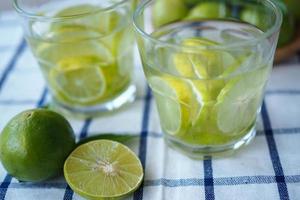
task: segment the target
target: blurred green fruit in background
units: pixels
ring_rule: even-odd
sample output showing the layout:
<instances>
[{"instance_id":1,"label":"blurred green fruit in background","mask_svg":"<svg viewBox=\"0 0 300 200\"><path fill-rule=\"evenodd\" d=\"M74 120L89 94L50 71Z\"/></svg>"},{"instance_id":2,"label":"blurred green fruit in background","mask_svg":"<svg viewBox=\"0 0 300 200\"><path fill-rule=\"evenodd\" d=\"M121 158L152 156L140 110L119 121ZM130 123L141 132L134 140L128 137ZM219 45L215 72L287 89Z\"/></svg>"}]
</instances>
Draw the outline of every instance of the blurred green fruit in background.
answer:
<instances>
[{"instance_id":1,"label":"blurred green fruit in background","mask_svg":"<svg viewBox=\"0 0 300 200\"><path fill-rule=\"evenodd\" d=\"M199 3L200 0L183 0L186 5L190 7L192 7L196 5L198 3Z\"/></svg>"},{"instance_id":2,"label":"blurred green fruit in background","mask_svg":"<svg viewBox=\"0 0 300 200\"><path fill-rule=\"evenodd\" d=\"M300 21L300 0L284 0L284 2L285 2L287 6L289 11L293 14L298 21Z\"/></svg>"},{"instance_id":3,"label":"blurred green fruit in background","mask_svg":"<svg viewBox=\"0 0 300 200\"><path fill-rule=\"evenodd\" d=\"M186 6L182 0L157 0L154 5L153 10L153 22L155 27L158 27L162 25L167 24L174 21L181 19L185 17L188 11L187 7Z\"/></svg>"},{"instance_id":4,"label":"blurred green fruit in background","mask_svg":"<svg viewBox=\"0 0 300 200\"><path fill-rule=\"evenodd\" d=\"M283 14L283 20L282 24L279 38L278 43L278 47L281 47L289 43L293 39L295 32L295 21L293 15L288 12L286 7L285 6L282 2L283 1L276 0L276 2L281 9ZM244 21L252 24L255 25L262 30L266 30L265 24L267 24L268 23L264 23L268 20L268 13L264 12L265 11L258 7L246 7L241 13L240 18Z\"/></svg>"},{"instance_id":5,"label":"blurred green fruit in background","mask_svg":"<svg viewBox=\"0 0 300 200\"><path fill-rule=\"evenodd\" d=\"M266 29L265 20L267 20L267 15L264 11L264 10L259 7L255 6L249 6L245 8L244 8L240 15L240 17L243 21L247 22L256 26L262 30Z\"/></svg>"},{"instance_id":6,"label":"blurred green fruit in background","mask_svg":"<svg viewBox=\"0 0 300 200\"><path fill-rule=\"evenodd\" d=\"M293 15L289 14L285 15L284 15L280 33L278 43L278 47L281 47L291 42L294 37L295 33L295 21Z\"/></svg>"},{"instance_id":7,"label":"blurred green fruit in background","mask_svg":"<svg viewBox=\"0 0 300 200\"><path fill-rule=\"evenodd\" d=\"M228 9L224 3L216 2L212 2L204 1L206 2L202 2L195 6L189 13L186 19L197 19L201 18L204 19L211 18L215 18L226 17L230 11Z\"/></svg>"}]
</instances>

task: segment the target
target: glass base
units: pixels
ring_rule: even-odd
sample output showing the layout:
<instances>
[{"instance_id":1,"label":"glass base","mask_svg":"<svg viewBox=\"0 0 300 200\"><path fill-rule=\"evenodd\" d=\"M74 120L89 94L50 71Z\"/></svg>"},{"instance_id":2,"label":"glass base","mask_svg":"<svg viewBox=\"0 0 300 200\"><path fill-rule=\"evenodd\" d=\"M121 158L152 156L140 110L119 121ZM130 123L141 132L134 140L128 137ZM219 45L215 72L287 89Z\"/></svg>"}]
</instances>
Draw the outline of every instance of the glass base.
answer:
<instances>
[{"instance_id":1,"label":"glass base","mask_svg":"<svg viewBox=\"0 0 300 200\"><path fill-rule=\"evenodd\" d=\"M136 86L131 84L128 88L119 95L113 99L102 103L97 105L89 106L86 107L82 106L72 106L64 104L59 101L53 97L52 96L52 101L50 107L54 110L65 115L77 118L90 118L99 116L107 112L113 111L120 108L121 107L126 104L130 103L134 101L136 96Z\"/></svg>"},{"instance_id":2,"label":"glass base","mask_svg":"<svg viewBox=\"0 0 300 200\"><path fill-rule=\"evenodd\" d=\"M190 145L176 139L172 137L169 137L166 133L164 137L167 144L171 147L185 154L194 159L198 159L217 158L229 156L233 154L239 149L243 146L245 146L249 144L255 136L256 135L256 131L255 126L254 127L250 129L250 131L239 140L225 145L215 146L202 146Z\"/></svg>"}]
</instances>

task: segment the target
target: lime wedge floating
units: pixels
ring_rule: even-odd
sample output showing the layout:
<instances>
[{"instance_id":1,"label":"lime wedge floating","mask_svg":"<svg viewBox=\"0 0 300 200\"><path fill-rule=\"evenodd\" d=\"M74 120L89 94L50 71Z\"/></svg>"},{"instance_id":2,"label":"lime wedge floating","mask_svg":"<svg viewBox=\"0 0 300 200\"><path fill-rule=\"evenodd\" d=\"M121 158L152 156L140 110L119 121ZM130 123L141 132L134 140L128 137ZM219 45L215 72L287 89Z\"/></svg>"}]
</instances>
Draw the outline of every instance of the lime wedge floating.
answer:
<instances>
[{"instance_id":1,"label":"lime wedge floating","mask_svg":"<svg viewBox=\"0 0 300 200\"><path fill-rule=\"evenodd\" d=\"M225 134L234 134L238 133L244 129L248 128L255 120L258 108L261 102L264 87L267 77L267 70L266 66L265 68L241 75L229 81L223 89L217 99L217 103L215 106L215 111L217 124L220 130Z\"/></svg>"},{"instance_id":2,"label":"lime wedge floating","mask_svg":"<svg viewBox=\"0 0 300 200\"><path fill-rule=\"evenodd\" d=\"M101 97L104 93L106 89L106 81L101 69L101 61L96 57L70 57L59 62L57 66L51 69L49 79L50 77L50 82L55 92L61 94L66 98L71 101L79 103L88 103Z\"/></svg>"},{"instance_id":3,"label":"lime wedge floating","mask_svg":"<svg viewBox=\"0 0 300 200\"><path fill-rule=\"evenodd\" d=\"M83 197L90 199L117 199L125 196L131 193L137 189L141 183L143 178L143 169L141 163L135 154L126 146L114 141L106 140L98 140L86 143L76 148L69 156L65 162L64 167L64 175L67 182L74 191Z\"/></svg>"},{"instance_id":4,"label":"lime wedge floating","mask_svg":"<svg viewBox=\"0 0 300 200\"><path fill-rule=\"evenodd\" d=\"M213 46L217 46L219 43L203 38L187 38L182 41L182 45L194 47L198 51L189 52L185 52L179 55L186 57L185 62L186 62L185 66L191 67L198 78L208 79L209 78L214 78L218 76L228 67L234 64L235 60L233 56L225 50L221 51L221 50L212 49Z\"/></svg>"},{"instance_id":5,"label":"lime wedge floating","mask_svg":"<svg viewBox=\"0 0 300 200\"><path fill-rule=\"evenodd\" d=\"M210 102L214 101L225 84L224 80L215 78L222 74L224 69L232 65L236 61L231 54L225 51L215 51L208 48L219 44L215 42L204 38L188 38L182 41L182 45L190 46L196 49L191 52L186 51L182 53L176 53L174 56L174 64L176 72L180 75L189 78L189 83L193 89L195 95L198 103L198 108L193 108L197 113L192 122L193 125L202 126L208 123L204 122L208 118L205 116L210 114Z\"/></svg>"},{"instance_id":6,"label":"lime wedge floating","mask_svg":"<svg viewBox=\"0 0 300 200\"><path fill-rule=\"evenodd\" d=\"M167 77L158 77L150 77L148 81L150 86L153 90L158 109L163 130L170 134L175 135L179 134L187 129L189 125L190 119L194 112L192 108L194 99L191 86L186 82L182 80L178 79L174 79Z\"/></svg>"}]
</instances>

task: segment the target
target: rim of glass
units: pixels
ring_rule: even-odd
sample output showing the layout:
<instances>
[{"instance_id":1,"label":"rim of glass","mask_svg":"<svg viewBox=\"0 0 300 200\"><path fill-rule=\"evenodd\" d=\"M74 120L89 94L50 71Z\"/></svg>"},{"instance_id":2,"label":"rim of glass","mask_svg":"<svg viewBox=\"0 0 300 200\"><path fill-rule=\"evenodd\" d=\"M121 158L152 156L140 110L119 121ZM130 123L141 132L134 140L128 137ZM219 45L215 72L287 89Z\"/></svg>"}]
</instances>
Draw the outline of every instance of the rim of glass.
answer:
<instances>
[{"instance_id":1,"label":"rim of glass","mask_svg":"<svg viewBox=\"0 0 300 200\"><path fill-rule=\"evenodd\" d=\"M102 8L94 9L90 11L84 12L83 12L76 14L69 15L57 17L49 16L43 16L35 14L36 13L29 12L22 8L19 4L19 1L21 0L13 0L13 6L16 11L21 15L25 17L37 20L44 21L61 21L76 18L82 17L95 14L102 12L109 12L116 8L121 6L130 0L121 0L106 7Z\"/></svg>"},{"instance_id":2,"label":"rim of glass","mask_svg":"<svg viewBox=\"0 0 300 200\"><path fill-rule=\"evenodd\" d=\"M217 49L215 50L242 46L251 45L255 44L267 38L277 31L279 31L282 21L282 17L283 19L282 13L279 7L271 0L259 0L259 2L267 3L274 12L275 14L275 23L265 32L259 36L255 38L247 40L236 42L230 43L232 44L218 45L209 47L209 49ZM207 47L191 46L184 45L180 44L176 44L157 39L151 36L151 34L146 33L138 24L138 18L150 3L151 3L155 0L148 0L141 2L138 6L133 15L133 25L136 31L144 37L151 41L165 46L169 46L175 48L186 49L190 49L192 50L204 48L207 49Z\"/></svg>"}]
</instances>

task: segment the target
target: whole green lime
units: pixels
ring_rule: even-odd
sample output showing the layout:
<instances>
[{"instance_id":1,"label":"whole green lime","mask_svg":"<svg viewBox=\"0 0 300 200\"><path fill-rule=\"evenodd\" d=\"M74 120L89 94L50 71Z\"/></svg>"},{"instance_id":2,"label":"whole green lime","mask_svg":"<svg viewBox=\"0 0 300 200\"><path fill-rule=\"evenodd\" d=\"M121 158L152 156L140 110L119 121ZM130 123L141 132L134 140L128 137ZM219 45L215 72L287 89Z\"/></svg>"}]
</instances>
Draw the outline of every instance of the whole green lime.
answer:
<instances>
[{"instance_id":1,"label":"whole green lime","mask_svg":"<svg viewBox=\"0 0 300 200\"><path fill-rule=\"evenodd\" d=\"M200 19L217 18L221 18L225 17L229 15L230 11L226 6L224 3L214 2L201 2L191 10L186 18L187 19Z\"/></svg>"},{"instance_id":2,"label":"whole green lime","mask_svg":"<svg viewBox=\"0 0 300 200\"><path fill-rule=\"evenodd\" d=\"M159 27L163 25L165 25L169 23L174 22L181 19L185 17L188 11L188 10L186 6L182 1L183 0L157 0L154 5L153 8L152 18L153 20L153 24L155 27Z\"/></svg>"},{"instance_id":3,"label":"whole green lime","mask_svg":"<svg viewBox=\"0 0 300 200\"><path fill-rule=\"evenodd\" d=\"M75 137L72 128L66 119L62 116L52 111L44 109L34 109L22 112L11 119L4 128L0 137L0 158L3 165L9 174L22 181L31 181L33 182L45 180L61 173L63 168L64 161L75 146Z\"/></svg>"}]
</instances>

